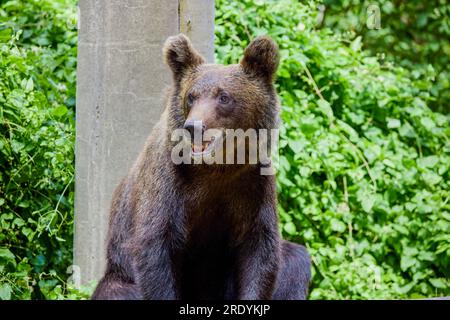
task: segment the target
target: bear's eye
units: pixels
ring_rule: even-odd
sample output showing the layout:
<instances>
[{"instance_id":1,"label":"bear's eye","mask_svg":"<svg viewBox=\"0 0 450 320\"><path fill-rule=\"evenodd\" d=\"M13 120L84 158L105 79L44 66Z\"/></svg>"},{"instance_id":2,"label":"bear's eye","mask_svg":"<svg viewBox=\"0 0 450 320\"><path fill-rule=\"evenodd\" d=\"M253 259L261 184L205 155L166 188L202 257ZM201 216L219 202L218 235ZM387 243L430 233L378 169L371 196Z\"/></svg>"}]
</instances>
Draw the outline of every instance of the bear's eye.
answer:
<instances>
[{"instance_id":1,"label":"bear's eye","mask_svg":"<svg viewBox=\"0 0 450 320\"><path fill-rule=\"evenodd\" d=\"M187 104L188 106L192 106L193 102L194 102L195 98L192 93L189 93L187 97Z\"/></svg>"},{"instance_id":2,"label":"bear's eye","mask_svg":"<svg viewBox=\"0 0 450 320\"><path fill-rule=\"evenodd\" d=\"M219 96L219 103L225 105L229 104L231 101L231 99L228 94L224 93L221 93Z\"/></svg>"}]
</instances>

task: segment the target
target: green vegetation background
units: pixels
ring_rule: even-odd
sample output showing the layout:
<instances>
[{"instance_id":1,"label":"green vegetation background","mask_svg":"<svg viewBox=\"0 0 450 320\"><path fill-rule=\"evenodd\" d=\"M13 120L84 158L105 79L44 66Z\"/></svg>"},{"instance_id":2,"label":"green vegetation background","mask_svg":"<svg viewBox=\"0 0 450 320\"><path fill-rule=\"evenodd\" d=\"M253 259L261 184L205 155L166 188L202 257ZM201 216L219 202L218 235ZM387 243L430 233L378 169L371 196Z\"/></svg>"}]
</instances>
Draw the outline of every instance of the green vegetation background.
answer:
<instances>
[{"instance_id":1,"label":"green vegetation background","mask_svg":"<svg viewBox=\"0 0 450 320\"><path fill-rule=\"evenodd\" d=\"M450 295L450 231L449 176L450 154L449 104L450 6L445 0L424 2L418 1L380 0L381 30L369 29L366 23L373 13L365 1L329 1L300 3L294 0L267 1L255 0L230 1L220 0L216 2L216 61L223 63L236 63L251 38L260 34L269 34L279 43L282 59L277 81L282 107L280 166L278 173L280 228L284 237L306 245L313 258L313 277L310 299L327 299L421 298ZM0 0L0 299L68 299L87 298L90 289L75 290L67 283L72 262L76 53L76 0Z\"/></svg>"}]
</instances>

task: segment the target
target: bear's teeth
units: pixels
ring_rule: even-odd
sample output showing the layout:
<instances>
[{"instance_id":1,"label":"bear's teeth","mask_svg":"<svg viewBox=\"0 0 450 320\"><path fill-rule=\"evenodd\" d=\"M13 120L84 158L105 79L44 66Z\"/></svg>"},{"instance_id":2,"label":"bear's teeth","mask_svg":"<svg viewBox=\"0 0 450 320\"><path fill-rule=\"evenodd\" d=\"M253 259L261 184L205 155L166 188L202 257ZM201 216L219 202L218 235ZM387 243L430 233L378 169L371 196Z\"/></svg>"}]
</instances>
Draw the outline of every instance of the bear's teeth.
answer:
<instances>
[{"instance_id":1,"label":"bear's teeth","mask_svg":"<svg viewBox=\"0 0 450 320\"><path fill-rule=\"evenodd\" d=\"M203 141L201 145L198 145L192 144L192 148L191 148L194 153L200 153L206 151L210 145L211 142L209 141L205 141L204 143Z\"/></svg>"}]
</instances>

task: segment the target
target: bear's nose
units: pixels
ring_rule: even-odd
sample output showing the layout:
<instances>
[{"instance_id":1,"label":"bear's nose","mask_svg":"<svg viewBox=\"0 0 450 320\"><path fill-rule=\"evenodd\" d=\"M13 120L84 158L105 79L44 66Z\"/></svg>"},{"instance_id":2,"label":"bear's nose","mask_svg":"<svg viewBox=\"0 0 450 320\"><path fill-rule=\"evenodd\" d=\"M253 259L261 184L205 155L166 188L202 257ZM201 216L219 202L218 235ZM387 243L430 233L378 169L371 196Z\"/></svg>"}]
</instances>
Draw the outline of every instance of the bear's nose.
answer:
<instances>
[{"instance_id":1,"label":"bear's nose","mask_svg":"<svg viewBox=\"0 0 450 320\"><path fill-rule=\"evenodd\" d=\"M187 119L185 123L183 128L189 131L192 140L197 135L199 135L201 139L205 130L205 125L199 120L195 120Z\"/></svg>"}]
</instances>

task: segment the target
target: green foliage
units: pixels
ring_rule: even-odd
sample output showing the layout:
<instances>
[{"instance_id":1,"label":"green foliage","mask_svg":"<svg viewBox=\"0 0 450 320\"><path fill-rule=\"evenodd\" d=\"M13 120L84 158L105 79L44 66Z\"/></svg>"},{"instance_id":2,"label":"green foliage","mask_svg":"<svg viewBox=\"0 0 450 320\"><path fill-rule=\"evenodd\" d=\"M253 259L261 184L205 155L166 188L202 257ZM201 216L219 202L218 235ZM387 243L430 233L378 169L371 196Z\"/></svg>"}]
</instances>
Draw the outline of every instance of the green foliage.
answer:
<instances>
[{"instance_id":1,"label":"green foliage","mask_svg":"<svg viewBox=\"0 0 450 320\"><path fill-rule=\"evenodd\" d=\"M414 76L415 69L400 68L372 56L361 49L363 42L361 37L357 37L351 42L345 37L334 34L330 29L317 26L317 10L314 2L305 5L293 0L268 1L246 0L235 2L219 0L216 6L216 59L223 63L236 63L242 54L242 50L254 36L268 33L278 42L282 59L278 74L277 85L281 98L283 123L280 135L280 163L277 175L281 229L286 238L306 244L313 258L313 279L311 299L344 299L413 298L449 295L450 257L449 167L450 163L449 117L430 110L429 105L439 97L429 90L433 84L433 75Z\"/></svg>"},{"instance_id":2,"label":"green foliage","mask_svg":"<svg viewBox=\"0 0 450 320\"><path fill-rule=\"evenodd\" d=\"M384 56L389 60L394 61L412 70L412 77L417 79L425 77L432 77L431 85L428 89L432 97L428 103L431 108L447 113L449 112L450 96L450 3L445 0L419 1L386 0L372 1L350 0L324 0L325 10L325 18L321 23L337 32L342 32L349 40L361 36L363 47L369 50L374 55ZM367 23L374 15L369 5L377 4L380 11L380 29L371 29L367 27Z\"/></svg>"},{"instance_id":3,"label":"green foliage","mask_svg":"<svg viewBox=\"0 0 450 320\"><path fill-rule=\"evenodd\" d=\"M68 22L76 12L73 1L30 0L26 1L0 1L0 299L62 298L65 293L74 294L65 286L66 268L71 265L73 228L74 124L76 51L76 30L68 28Z\"/></svg>"}]
</instances>

